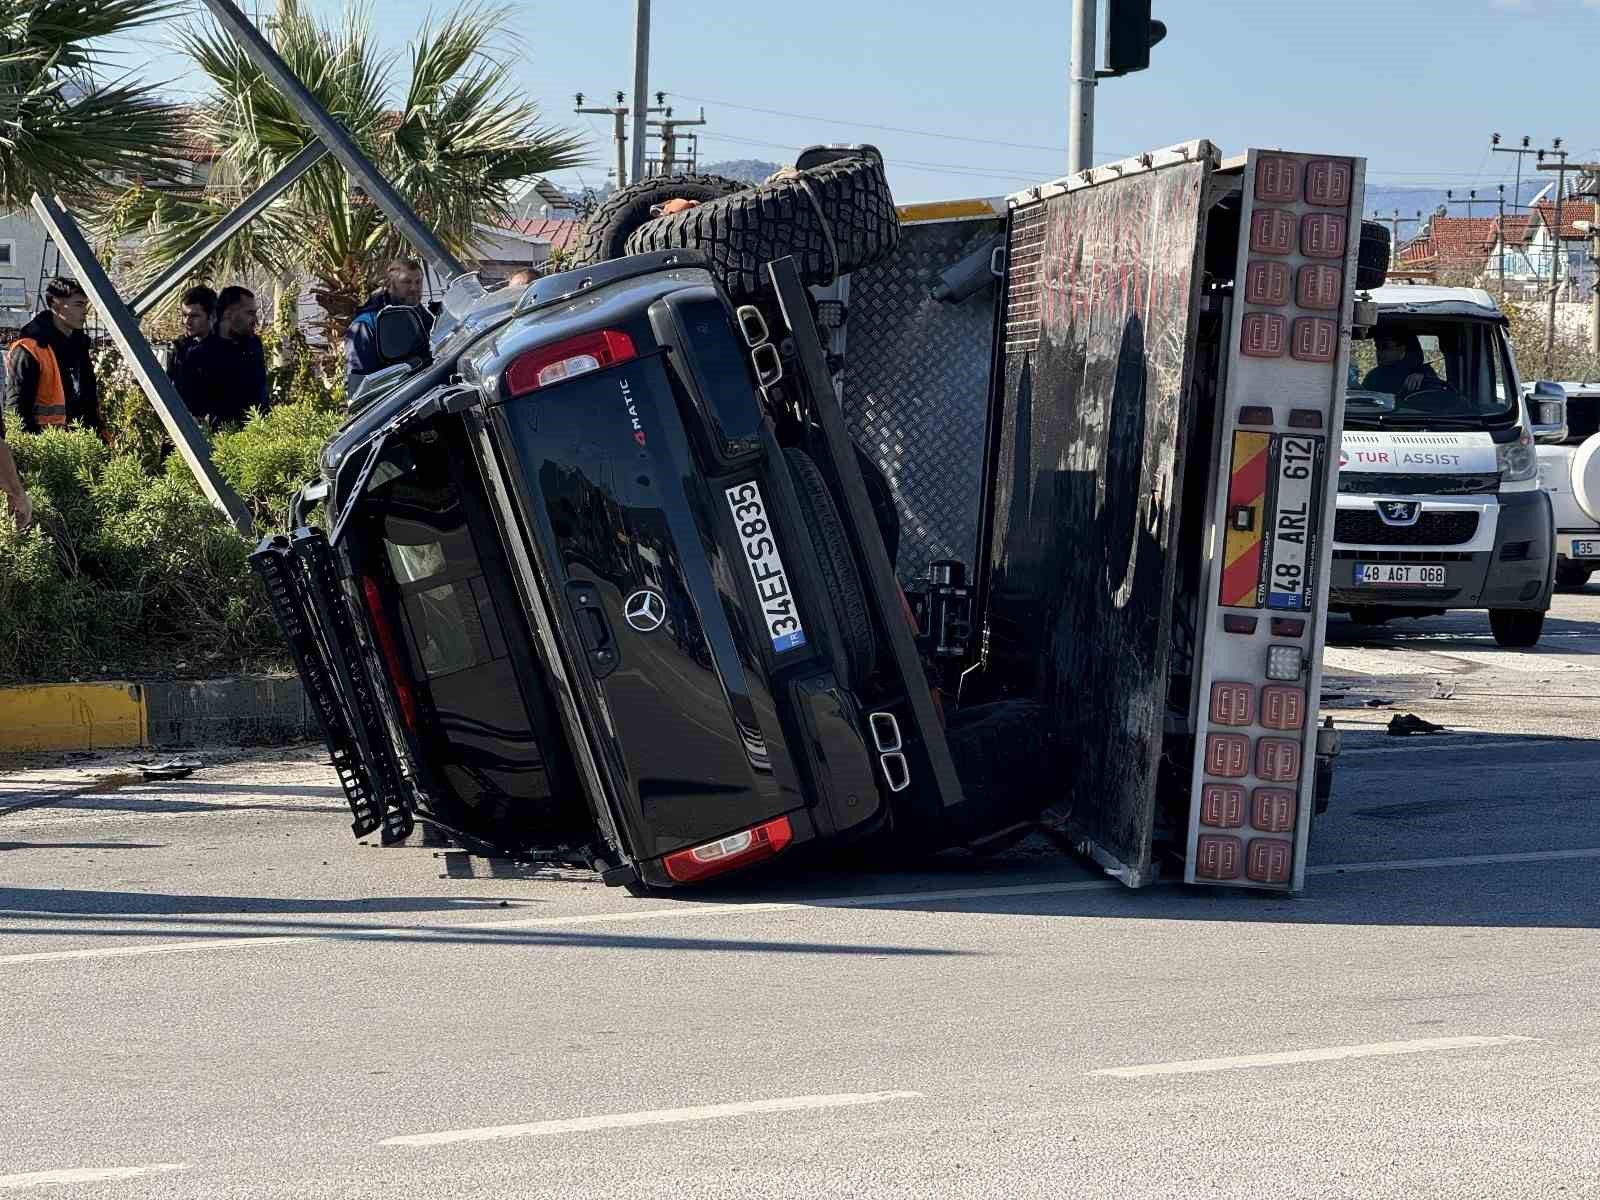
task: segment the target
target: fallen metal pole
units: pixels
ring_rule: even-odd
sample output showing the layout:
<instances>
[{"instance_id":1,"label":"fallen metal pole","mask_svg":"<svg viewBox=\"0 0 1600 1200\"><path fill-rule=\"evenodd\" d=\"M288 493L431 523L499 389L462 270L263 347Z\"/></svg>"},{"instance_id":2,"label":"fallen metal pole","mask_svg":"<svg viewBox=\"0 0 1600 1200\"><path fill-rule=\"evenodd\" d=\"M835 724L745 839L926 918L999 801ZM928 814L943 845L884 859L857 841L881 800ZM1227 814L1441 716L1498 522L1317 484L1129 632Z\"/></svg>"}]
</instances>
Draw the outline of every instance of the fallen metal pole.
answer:
<instances>
[{"instance_id":1,"label":"fallen metal pole","mask_svg":"<svg viewBox=\"0 0 1600 1200\"><path fill-rule=\"evenodd\" d=\"M35 193L31 205L51 235L62 256L104 317L113 340L211 504L223 512L242 535L250 536L254 523L243 501L217 471L211 459L209 444L158 361L136 318L117 293L75 221L55 199Z\"/></svg>"},{"instance_id":2,"label":"fallen metal pole","mask_svg":"<svg viewBox=\"0 0 1600 1200\"><path fill-rule=\"evenodd\" d=\"M146 287L130 302L129 307L136 317L142 317L206 259L218 250L239 230L267 207L330 152L321 142L313 141L231 212L223 218L177 261Z\"/></svg>"},{"instance_id":3,"label":"fallen metal pole","mask_svg":"<svg viewBox=\"0 0 1600 1200\"><path fill-rule=\"evenodd\" d=\"M447 281L465 272L465 268L366 157L344 128L330 116L251 22L228 0L203 0L210 13L312 129L314 134L411 244Z\"/></svg>"}]
</instances>

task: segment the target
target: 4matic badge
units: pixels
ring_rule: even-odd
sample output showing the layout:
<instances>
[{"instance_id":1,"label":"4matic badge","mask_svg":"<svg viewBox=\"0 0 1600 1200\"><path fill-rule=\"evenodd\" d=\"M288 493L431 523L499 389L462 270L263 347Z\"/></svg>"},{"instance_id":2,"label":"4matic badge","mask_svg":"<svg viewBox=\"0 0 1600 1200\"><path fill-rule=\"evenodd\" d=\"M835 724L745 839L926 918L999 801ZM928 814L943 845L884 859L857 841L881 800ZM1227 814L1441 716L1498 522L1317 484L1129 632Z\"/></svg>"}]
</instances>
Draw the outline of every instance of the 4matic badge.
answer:
<instances>
[{"instance_id":1,"label":"4matic badge","mask_svg":"<svg viewBox=\"0 0 1600 1200\"><path fill-rule=\"evenodd\" d=\"M629 381L625 377L619 381L623 403L631 423L634 439L639 446L644 447L647 443Z\"/></svg>"}]
</instances>

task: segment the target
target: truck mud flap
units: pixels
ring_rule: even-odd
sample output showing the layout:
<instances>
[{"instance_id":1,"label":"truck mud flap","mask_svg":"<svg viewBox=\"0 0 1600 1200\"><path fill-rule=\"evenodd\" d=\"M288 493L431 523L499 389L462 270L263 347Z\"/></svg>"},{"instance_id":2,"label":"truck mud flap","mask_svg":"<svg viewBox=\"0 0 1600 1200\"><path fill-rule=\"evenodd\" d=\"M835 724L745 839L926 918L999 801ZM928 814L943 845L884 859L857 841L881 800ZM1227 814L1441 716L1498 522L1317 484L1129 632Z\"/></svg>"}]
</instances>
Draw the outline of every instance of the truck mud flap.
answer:
<instances>
[{"instance_id":1,"label":"truck mud flap","mask_svg":"<svg viewBox=\"0 0 1600 1200\"><path fill-rule=\"evenodd\" d=\"M411 831L412 817L398 802L393 768L377 747L382 734L381 717L360 657L349 615L338 593L331 552L320 530L300 529L292 537L276 536L264 539L249 559L263 583L318 721L353 817L351 829L357 838L382 830L384 842L399 841Z\"/></svg>"}]
</instances>

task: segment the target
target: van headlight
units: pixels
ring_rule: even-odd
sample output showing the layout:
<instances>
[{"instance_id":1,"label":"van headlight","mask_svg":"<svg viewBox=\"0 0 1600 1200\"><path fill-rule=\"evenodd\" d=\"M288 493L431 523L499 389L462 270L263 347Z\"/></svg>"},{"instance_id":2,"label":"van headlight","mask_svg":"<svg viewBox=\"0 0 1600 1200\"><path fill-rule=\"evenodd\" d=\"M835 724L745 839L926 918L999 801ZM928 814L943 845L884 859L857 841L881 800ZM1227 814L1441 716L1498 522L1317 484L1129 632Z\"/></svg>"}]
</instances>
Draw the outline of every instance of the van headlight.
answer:
<instances>
[{"instance_id":1,"label":"van headlight","mask_svg":"<svg viewBox=\"0 0 1600 1200\"><path fill-rule=\"evenodd\" d=\"M1512 443L1496 445L1497 468L1503 482L1519 482L1538 478L1538 465L1533 439L1527 428L1519 427L1518 441Z\"/></svg>"}]
</instances>

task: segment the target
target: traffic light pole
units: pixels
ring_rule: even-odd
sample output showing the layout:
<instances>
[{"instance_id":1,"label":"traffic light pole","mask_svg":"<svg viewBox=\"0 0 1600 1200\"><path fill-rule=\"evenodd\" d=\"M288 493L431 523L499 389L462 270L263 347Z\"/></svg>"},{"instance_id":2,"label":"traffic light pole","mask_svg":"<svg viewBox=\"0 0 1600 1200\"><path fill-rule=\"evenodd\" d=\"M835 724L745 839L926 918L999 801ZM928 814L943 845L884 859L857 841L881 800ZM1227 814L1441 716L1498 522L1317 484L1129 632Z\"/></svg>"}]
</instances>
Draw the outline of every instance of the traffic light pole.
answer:
<instances>
[{"instance_id":1,"label":"traffic light pole","mask_svg":"<svg viewBox=\"0 0 1600 1200\"><path fill-rule=\"evenodd\" d=\"M1068 173L1072 174L1089 169L1093 164L1094 120L1094 103L1097 80L1096 21L1098 0L1073 0L1073 8L1069 66Z\"/></svg>"}]
</instances>

